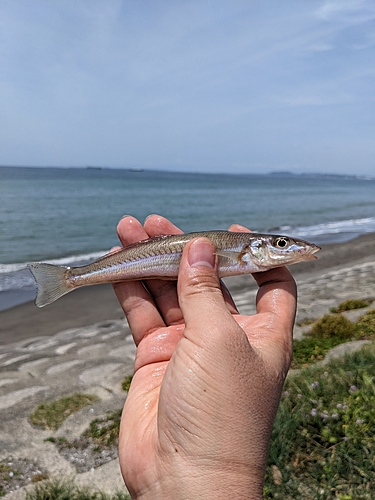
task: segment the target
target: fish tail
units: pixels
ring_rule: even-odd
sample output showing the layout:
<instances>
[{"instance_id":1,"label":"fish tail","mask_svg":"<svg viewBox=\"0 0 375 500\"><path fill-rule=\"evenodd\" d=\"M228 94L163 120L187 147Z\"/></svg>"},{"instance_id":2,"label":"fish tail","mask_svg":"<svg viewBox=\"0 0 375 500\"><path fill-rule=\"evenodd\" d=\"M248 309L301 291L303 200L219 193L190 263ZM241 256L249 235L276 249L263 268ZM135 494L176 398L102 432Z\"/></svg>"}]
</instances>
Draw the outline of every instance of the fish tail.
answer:
<instances>
[{"instance_id":1,"label":"fish tail","mask_svg":"<svg viewBox=\"0 0 375 500\"><path fill-rule=\"evenodd\" d=\"M37 284L37 295L35 301L35 305L40 308L52 303L59 298L73 290L73 287L66 278L67 267L58 266L50 264L40 263L32 263L27 265L32 274Z\"/></svg>"}]
</instances>

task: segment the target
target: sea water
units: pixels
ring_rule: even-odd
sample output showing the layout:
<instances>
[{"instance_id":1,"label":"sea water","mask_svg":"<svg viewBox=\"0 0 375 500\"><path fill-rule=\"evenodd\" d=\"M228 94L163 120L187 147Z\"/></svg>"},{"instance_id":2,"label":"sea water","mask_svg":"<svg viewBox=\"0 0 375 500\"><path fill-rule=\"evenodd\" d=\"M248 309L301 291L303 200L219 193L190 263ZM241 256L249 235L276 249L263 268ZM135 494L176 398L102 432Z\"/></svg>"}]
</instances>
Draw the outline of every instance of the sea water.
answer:
<instances>
[{"instance_id":1,"label":"sea water","mask_svg":"<svg viewBox=\"0 0 375 500\"><path fill-rule=\"evenodd\" d=\"M75 265L95 259L117 244L116 225L124 214L132 215L142 221L151 213L163 214L186 232L213 229L225 229L234 222L244 225L255 231L289 235L307 239L318 244L344 241L366 232L375 232L375 180L352 177L321 175L239 175L207 174L89 168L30 168L0 167L0 310L32 298L35 292L34 282L25 264L32 261L44 261L67 265Z\"/></svg>"}]
</instances>

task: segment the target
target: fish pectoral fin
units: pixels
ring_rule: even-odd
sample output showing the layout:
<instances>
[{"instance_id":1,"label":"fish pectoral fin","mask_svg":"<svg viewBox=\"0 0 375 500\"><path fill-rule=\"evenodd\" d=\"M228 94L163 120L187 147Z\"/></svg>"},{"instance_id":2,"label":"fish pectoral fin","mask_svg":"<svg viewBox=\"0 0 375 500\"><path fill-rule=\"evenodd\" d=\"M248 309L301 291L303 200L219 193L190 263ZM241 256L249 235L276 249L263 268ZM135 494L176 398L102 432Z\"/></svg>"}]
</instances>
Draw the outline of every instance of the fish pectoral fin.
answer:
<instances>
[{"instance_id":1,"label":"fish pectoral fin","mask_svg":"<svg viewBox=\"0 0 375 500\"><path fill-rule=\"evenodd\" d=\"M243 254L242 252L228 251L215 251L214 254L222 257L230 259L236 262L242 262L243 258Z\"/></svg>"}]
</instances>

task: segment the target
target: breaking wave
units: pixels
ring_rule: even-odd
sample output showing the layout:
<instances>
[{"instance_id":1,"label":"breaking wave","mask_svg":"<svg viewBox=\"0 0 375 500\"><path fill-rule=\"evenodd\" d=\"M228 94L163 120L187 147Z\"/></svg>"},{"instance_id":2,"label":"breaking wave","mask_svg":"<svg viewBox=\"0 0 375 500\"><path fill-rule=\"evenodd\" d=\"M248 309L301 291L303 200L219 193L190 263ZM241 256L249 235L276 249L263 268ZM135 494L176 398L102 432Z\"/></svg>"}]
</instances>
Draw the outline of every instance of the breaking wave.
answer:
<instances>
[{"instance_id":1,"label":"breaking wave","mask_svg":"<svg viewBox=\"0 0 375 500\"><path fill-rule=\"evenodd\" d=\"M327 242L347 241L361 234L375 232L375 217L368 217L370 218L353 219L324 223L308 226L293 227L284 225L276 229L283 232L288 232L290 235L307 239L314 239L314 237L320 237L324 236L324 240ZM337 238L333 235L340 235L343 237Z\"/></svg>"}]
</instances>

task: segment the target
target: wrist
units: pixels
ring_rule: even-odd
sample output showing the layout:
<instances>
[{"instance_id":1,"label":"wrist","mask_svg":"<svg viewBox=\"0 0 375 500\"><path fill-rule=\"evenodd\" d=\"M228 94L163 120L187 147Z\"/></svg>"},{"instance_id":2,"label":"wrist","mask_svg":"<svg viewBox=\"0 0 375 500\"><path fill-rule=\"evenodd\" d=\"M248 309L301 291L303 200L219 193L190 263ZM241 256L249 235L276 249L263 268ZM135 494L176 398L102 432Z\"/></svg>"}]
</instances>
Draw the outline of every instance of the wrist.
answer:
<instances>
[{"instance_id":1,"label":"wrist","mask_svg":"<svg viewBox=\"0 0 375 500\"><path fill-rule=\"evenodd\" d=\"M211 472L193 471L186 468L181 475L179 474L174 475L168 472L159 480L151 485L145 490L131 497L134 500L226 500L233 497L237 500L263 500L263 494L264 472L260 474L253 474L247 470L242 472L237 471L233 472L232 467L219 471Z\"/></svg>"}]
</instances>

